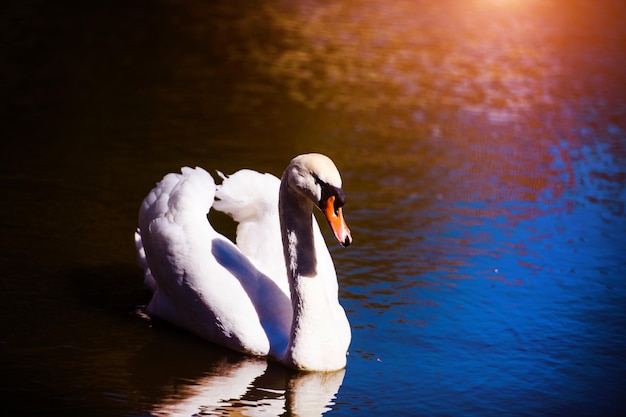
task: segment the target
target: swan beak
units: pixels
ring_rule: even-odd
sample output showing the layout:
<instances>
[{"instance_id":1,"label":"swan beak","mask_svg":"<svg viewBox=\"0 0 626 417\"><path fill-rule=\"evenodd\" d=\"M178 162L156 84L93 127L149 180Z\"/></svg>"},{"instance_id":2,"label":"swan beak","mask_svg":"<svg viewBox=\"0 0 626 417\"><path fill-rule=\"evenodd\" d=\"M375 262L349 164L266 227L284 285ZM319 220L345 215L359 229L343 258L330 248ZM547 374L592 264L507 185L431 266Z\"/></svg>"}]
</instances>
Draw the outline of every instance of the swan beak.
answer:
<instances>
[{"instance_id":1,"label":"swan beak","mask_svg":"<svg viewBox=\"0 0 626 417\"><path fill-rule=\"evenodd\" d=\"M335 196L330 196L329 198L321 202L321 208L336 238L343 247L349 246L352 242L351 233L344 219L342 211L342 207L335 208L334 202L335 200Z\"/></svg>"}]
</instances>

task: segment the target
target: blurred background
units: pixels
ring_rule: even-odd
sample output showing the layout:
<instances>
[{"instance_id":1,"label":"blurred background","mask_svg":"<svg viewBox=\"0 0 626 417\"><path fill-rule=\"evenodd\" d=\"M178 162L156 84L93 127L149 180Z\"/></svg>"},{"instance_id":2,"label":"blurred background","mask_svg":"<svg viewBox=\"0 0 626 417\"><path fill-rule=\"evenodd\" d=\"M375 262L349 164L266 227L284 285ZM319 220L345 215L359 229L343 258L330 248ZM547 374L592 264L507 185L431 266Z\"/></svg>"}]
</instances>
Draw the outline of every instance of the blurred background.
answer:
<instances>
[{"instance_id":1,"label":"blurred background","mask_svg":"<svg viewBox=\"0 0 626 417\"><path fill-rule=\"evenodd\" d=\"M0 5L0 194L0 394L3 412L13 416L60 412L67 416L230 415L536 415L617 416L626 408L626 241L626 7L621 1L497 0L402 0L387 2L347 0L167 1L50 2L27 0ZM144 315L149 298L136 265L133 240L139 203L161 177L186 165L227 172L248 167L279 176L293 155L313 151L330 155L342 173L347 199L345 213L355 244L344 250L328 239L339 278L340 296L354 330L347 370L324 378L304 375L221 349ZM215 226L231 237L234 227L224 216L210 216Z\"/></svg>"}]
</instances>

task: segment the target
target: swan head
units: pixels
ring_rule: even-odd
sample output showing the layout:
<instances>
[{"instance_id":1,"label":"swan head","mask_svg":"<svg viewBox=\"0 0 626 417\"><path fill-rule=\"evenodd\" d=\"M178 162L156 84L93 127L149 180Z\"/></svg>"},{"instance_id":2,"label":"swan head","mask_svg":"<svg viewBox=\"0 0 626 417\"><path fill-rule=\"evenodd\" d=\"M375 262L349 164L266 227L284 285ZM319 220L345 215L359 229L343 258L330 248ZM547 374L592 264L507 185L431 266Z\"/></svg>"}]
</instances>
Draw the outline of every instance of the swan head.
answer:
<instances>
[{"instance_id":1,"label":"swan head","mask_svg":"<svg viewBox=\"0 0 626 417\"><path fill-rule=\"evenodd\" d=\"M290 186L308 198L322 211L339 243L346 248L352 241L351 234L343 217L343 207L345 203L345 195L342 189L342 181L338 170L333 161L327 156L316 153L310 153L297 156L290 163L285 174Z\"/></svg>"}]
</instances>

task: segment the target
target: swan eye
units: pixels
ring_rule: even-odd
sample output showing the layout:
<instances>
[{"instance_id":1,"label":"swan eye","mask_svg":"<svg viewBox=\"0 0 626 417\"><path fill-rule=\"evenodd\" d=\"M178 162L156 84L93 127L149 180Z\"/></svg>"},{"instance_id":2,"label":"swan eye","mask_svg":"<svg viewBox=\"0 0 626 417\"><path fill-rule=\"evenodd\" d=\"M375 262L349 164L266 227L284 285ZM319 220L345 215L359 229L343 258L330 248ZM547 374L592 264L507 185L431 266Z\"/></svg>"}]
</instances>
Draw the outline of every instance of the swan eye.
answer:
<instances>
[{"instance_id":1,"label":"swan eye","mask_svg":"<svg viewBox=\"0 0 626 417\"><path fill-rule=\"evenodd\" d=\"M333 210L336 216L338 213L339 209L345 205L345 195L342 189L338 187L329 184L319 179L316 175L312 173L313 178L315 179L316 183L320 188L320 200L317 204L321 207L325 206L327 201L333 196Z\"/></svg>"},{"instance_id":2,"label":"swan eye","mask_svg":"<svg viewBox=\"0 0 626 417\"><path fill-rule=\"evenodd\" d=\"M338 188L334 188L334 193L332 194L333 200L333 207L335 215L338 215L339 209L343 207L345 204L345 196L342 189Z\"/></svg>"},{"instance_id":3,"label":"swan eye","mask_svg":"<svg viewBox=\"0 0 626 417\"><path fill-rule=\"evenodd\" d=\"M344 193L342 189L325 183L320 184L321 197L318 203L319 206L322 207L326 206L328 201L332 198L333 208L333 212L337 215L339 211L346 203L346 198Z\"/></svg>"}]
</instances>

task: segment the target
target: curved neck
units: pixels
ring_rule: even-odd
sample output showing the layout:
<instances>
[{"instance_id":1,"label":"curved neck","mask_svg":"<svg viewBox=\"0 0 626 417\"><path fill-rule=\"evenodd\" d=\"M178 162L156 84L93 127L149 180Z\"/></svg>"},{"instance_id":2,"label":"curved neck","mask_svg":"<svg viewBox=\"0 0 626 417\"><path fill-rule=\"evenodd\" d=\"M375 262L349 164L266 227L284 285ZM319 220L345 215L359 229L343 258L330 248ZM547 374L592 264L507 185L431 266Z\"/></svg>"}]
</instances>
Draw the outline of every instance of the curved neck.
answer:
<instances>
[{"instance_id":1,"label":"curved neck","mask_svg":"<svg viewBox=\"0 0 626 417\"><path fill-rule=\"evenodd\" d=\"M289 186L287 181L283 178L279 194L279 211L284 253L293 310L293 318L289 338L289 345L283 356L283 360L300 369L321 370L339 369L345 366L346 353L350 338L350 332L345 313L338 303L336 279L330 258L317 253L314 236L313 213L313 202L302 194Z\"/></svg>"},{"instance_id":2,"label":"curved neck","mask_svg":"<svg viewBox=\"0 0 626 417\"><path fill-rule=\"evenodd\" d=\"M311 201L288 185L287 181L282 181L279 196L279 211L285 261L290 290L293 315L289 337L289 343L287 349L284 353L283 360L287 361L299 368L306 368L310 367L299 358L302 347L307 346L313 347L316 341L327 339L326 335L319 335L320 324L319 320L324 317L328 307L324 295L323 282L317 275L317 257L314 240L312 218L313 205Z\"/></svg>"}]
</instances>

